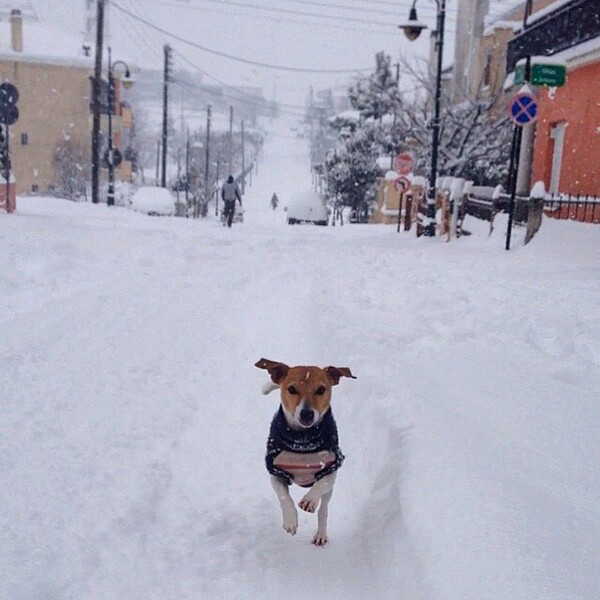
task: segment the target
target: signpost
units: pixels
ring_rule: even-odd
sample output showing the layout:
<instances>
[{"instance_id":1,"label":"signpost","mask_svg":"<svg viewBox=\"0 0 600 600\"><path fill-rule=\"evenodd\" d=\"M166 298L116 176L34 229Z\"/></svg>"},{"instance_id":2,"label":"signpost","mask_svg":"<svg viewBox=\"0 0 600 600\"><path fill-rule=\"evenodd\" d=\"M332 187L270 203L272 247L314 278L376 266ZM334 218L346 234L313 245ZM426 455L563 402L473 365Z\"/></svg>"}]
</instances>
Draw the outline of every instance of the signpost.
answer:
<instances>
[{"instance_id":1,"label":"signpost","mask_svg":"<svg viewBox=\"0 0 600 600\"><path fill-rule=\"evenodd\" d=\"M403 152L395 156L394 163L394 170L401 175L407 175L411 173L413 169L414 165L413 156L407 152Z\"/></svg>"},{"instance_id":2,"label":"signpost","mask_svg":"<svg viewBox=\"0 0 600 600\"><path fill-rule=\"evenodd\" d=\"M511 160L509 170L509 174L511 193L509 209L509 217L506 241L506 250L510 249L511 236L516 194L516 182L517 176L515 171L519 163L523 126L533 123L537 120L537 111L538 107L536 97L528 90L527 86L523 86L520 92L515 95L510 102L509 111L510 117L515 125L511 153ZM527 70L529 65L525 65Z\"/></svg>"},{"instance_id":3,"label":"signpost","mask_svg":"<svg viewBox=\"0 0 600 600\"><path fill-rule=\"evenodd\" d=\"M399 194L398 209L397 232L400 232L401 219L402 213L402 209L403 201L405 197L405 192L409 189L410 185L410 180L405 176L399 176L394 182L394 187Z\"/></svg>"}]
</instances>

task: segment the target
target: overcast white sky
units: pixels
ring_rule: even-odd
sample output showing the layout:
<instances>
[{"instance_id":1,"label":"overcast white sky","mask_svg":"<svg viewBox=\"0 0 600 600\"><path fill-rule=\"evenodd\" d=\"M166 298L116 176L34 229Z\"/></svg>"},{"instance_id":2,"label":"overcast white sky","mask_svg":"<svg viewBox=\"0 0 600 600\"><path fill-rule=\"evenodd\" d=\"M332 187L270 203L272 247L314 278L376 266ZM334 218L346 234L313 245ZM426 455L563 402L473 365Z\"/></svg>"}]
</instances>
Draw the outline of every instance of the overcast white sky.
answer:
<instances>
[{"instance_id":1,"label":"overcast white sky","mask_svg":"<svg viewBox=\"0 0 600 600\"><path fill-rule=\"evenodd\" d=\"M172 38L140 22L139 17L182 38L216 51L253 61L303 69L351 69L372 68L376 51L384 50L396 60L400 53L427 56L428 36L424 36L416 42L408 43L396 24L406 18L413 0L117 0L110 0L116 5L110 8L111 42L115 55L121 54L143 66L162 67L162 44L169 43L178 52L210 76L231 85L257 85L263 87L266 97L271 98L275 86L278 100L302 104L309 84L319 88L336 82L346 83L352 75L314 74L272 69L219 57ZM83 30L85 0L28 0L42 20L50 21L56 26L76 33ZM445 63L450 63L456 29L457 0L448 0ZM418 0L419 18L435 28L436 4L435 0ZM493 11L516 4L515 0L492 0ZM176 57L176 67L187 65L182 57ZM133 13L133 17L121 11L118 7Z\"/></svg>"}]
</instances>

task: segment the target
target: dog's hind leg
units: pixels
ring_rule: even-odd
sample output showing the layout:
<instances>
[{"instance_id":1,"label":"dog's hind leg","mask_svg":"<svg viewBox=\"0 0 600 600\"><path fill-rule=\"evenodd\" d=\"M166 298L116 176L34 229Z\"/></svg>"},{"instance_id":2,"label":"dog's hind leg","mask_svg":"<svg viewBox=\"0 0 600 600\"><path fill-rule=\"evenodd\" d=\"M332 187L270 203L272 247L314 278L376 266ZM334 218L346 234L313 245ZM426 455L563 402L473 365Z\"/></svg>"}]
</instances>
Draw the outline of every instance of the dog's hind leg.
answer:
<instances>
[{"instance_id":1,"label":"dog's hind leg","mask_svg":"<svg viewBox=\"0 0 600 600\"><path fill-rule=\"evenodd\" d=\"M317 531L313 538L312 543L318 546L325 546L328 542L327 529L328 507L329 502L332 496L333 489L322 496L317 515L318 524Z\"/></svg>"},{"instance_id":2,"label":"dog's hind leg","mask_svg":"<svg viewBox=\"0 0 600 600\"><path fill-rule=\"evenodd\" d=\"M280 503L282 514L283 523L282 524L284 530L292 535L296 534L298 527L298 515L292 499L289 492L289 486L282 480L275 476L271 475L271 483L274 490Z\"/></svg>"}]
</instances>

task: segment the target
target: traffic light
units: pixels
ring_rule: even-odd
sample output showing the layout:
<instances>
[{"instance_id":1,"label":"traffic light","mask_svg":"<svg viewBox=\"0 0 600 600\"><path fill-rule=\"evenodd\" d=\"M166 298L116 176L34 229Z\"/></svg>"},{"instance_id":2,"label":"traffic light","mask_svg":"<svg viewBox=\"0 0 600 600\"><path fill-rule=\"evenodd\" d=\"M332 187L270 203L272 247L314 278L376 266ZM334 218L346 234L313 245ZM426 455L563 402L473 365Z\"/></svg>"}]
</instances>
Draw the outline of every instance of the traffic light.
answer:
<instances>
[{"instance_id":1,"label":"traffic light","mask_svg":"<svg viewBox=\"0 0 600 600\"><path fill-rule=\"evenodd\" d=\"M13 124L18 120L19 114L17 103L19 96L18 89L12 84L5 82L0 85L0 169L4 177L8 180L10 176L9 134L9 126Z\"/></svg>"},{"instance_id":2,"label":"traffic light","mask_svg":"<svg viewBox=\"0 0 600 600\"><path fill-rule=\"evenodd\" d=\"M4 124L0 124L0 172L5 178L8 164L7 132L7 128Z\"/></svg>"}]
</instances>

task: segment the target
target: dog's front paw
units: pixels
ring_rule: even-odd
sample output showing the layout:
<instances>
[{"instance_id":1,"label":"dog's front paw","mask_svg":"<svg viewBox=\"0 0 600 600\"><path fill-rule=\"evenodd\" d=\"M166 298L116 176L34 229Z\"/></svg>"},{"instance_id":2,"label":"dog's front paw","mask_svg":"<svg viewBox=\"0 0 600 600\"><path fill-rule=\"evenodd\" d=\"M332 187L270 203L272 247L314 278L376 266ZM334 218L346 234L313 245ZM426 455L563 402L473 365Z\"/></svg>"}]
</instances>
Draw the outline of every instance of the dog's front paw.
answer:
<instances>
[{"instance_id":1,"label":"dog's front paw","mask_svg":"<svg viewBox=\"0 0 600 600\"><path fill-rule=\"evenodd\" d=\"M292 503L290 506L286 506L282 508L283 520L283 529L288 533L292 535L296 535L298 528L298 515L295 508Z\"/></svg>"},{"instance_id":2,"label":"dog's front paw","mask_svg":"<svg viewBox=\"0 0 600 600\"><path fill-rule=\"evenodd\" d=\"M320 547L325 546L328 542L328 538L326 533L323 533L319 531L317 531L314 536L312 542L315 545Z\"/></svg>"},{"instance_id":3,"label":"dog's front paw","mask_svg":"<svg viewBox=\"0 0 600 600\"><path fill-rule=\"evenodd\" d=\"M298 504L301 509L307 512L314 513L318 506L319 501L312 498L309 493L300 500Z\"/></svg>"}]
</instances>

